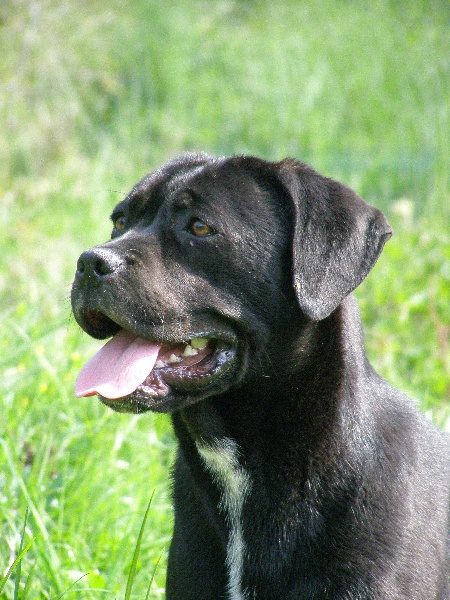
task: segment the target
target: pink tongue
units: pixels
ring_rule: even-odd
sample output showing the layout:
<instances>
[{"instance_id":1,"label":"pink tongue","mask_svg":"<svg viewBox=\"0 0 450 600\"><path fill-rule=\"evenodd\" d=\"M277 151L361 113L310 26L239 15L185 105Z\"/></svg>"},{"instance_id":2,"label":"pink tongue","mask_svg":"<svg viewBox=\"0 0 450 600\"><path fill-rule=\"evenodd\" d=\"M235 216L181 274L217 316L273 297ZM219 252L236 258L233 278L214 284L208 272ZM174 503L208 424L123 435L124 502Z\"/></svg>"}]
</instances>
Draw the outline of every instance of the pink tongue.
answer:
<instances>
[{"instance_id":1,"label":"pink tongue","mask_svg":"<svg viewBox=\"0 0 450 600\"><path fill-rule=\"evenodd\" d=\"M79 374L75 386L75 397L81 397L99 394L110 399L120 398L128 395L135 391L138 386L143 383L152 370L156 361L160 347L159 345L153 344L122 329L100 349L85 365Z\"/></svg>"}]
</instances>

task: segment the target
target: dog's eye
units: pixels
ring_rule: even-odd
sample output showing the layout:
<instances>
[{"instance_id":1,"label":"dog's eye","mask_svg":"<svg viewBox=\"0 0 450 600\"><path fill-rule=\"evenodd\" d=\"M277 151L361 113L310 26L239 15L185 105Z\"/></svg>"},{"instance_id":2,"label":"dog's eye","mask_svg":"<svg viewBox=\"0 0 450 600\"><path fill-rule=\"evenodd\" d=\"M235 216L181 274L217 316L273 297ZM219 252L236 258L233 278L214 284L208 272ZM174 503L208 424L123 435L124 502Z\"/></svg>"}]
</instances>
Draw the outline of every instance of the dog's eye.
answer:
<instances>
[{"instance_id":1,"label":"dog's eye","mask_svg":"<svg viewBox=\"0 0 450 600\"><path fill-rule=\"evenodd\" d=\"M114 229L119 232L123 231L125 229L126 223L126 218L123 216L116 218L113 222Z\"/></svg>"},{"instance_id":2,"label":"dog's eye","mask_svg":"<svg viewBox=\"0 0 450 600\"><path fill-rule=\"evenodd\" d=\"M194 235L198 237L204 237L213 234L214 230L204 222L198 219L191 220L188 230Z\"/></svg>"}]
</instances>

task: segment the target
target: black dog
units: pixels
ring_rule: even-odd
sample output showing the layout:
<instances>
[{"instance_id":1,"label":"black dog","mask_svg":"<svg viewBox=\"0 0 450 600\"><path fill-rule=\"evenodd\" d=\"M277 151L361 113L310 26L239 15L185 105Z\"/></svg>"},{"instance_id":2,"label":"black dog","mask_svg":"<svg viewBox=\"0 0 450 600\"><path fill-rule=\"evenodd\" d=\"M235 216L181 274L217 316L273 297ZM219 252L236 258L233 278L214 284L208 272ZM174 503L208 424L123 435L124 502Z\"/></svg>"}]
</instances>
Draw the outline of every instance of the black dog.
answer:
<instances>
[{"instance_id":1,"label":"black dog","mask_svg":"<svg viewBox=\"0 0 450 600\"><path fill-rule=\"evenodd\" d=\"M213 158L187 154L144 178L114 210L112 240L83 253L78 262L72 296L73 311L80 326L96 339L114 336L84 368L77 381L77 396L99 394L102 401L115 410L171 412L179 447L174 473L175 524L168 565L167 594L168 600L300 600L420 600L448 598L448 525L450 457L449 439L425 420L409 400L377 376L365 357L359 314L351 293L370 272L391 232L384 216L349 189L294 160L273 163L251 157Z\"/></svg>"}]
</instances>

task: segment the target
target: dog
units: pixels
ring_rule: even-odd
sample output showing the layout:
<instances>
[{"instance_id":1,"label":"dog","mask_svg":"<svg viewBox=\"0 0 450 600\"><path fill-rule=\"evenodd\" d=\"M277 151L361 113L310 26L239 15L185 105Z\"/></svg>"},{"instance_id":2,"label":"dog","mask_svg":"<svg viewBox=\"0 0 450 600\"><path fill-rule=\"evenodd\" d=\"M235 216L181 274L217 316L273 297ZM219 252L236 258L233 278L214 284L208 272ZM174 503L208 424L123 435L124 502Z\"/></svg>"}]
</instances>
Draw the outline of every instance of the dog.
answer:
<instances>
[{"instance_id":1,"label":"dog","mask_svg":"<svg viewBox=\"0 0 450 600\"><path fill-rule=\"evenodd\" d=\"M448 599L450 438L427 421L408 398L384 381L366 359L359 313L352 292L372 269L392 231L382 213L362 200L352 190L293 159L273 163L249 155L215 159L204 154L185 154L143 178L112 212L112 240L84 252L78 260L72 291L73 314L81 328L96 339L112 338L82 369L76 384L76 396L99 395L101 402L117 411L170 413L179 447L173 473L174 531L169 553L166 588L167 600L423 600Z\"/></svg>"}]
</instances>

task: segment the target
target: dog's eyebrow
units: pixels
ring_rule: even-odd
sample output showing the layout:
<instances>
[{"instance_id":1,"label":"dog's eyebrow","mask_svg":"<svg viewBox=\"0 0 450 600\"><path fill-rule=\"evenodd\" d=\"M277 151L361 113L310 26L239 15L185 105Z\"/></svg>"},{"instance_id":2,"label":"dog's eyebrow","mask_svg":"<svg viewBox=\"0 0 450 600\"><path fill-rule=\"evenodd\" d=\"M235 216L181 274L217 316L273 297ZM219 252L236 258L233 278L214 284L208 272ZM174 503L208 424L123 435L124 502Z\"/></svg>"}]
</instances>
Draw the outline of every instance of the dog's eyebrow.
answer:
<instances>
[{"instance_id":1,"label":"dog's eyebrow","mask_svg":"<svg viewBox=\"0 0 450 600\"><path fill-rule=\"evenodd\" d=\"M158 198L154 190L153 193L139 193L133 192L123 200L116 205L111 214L111 219L117 218L117 216L124 215L131 217L135 217L146 211L153 208L156 209L160 206L161 202Z\"/></svg>"},{"instance_id":2,"label":"dog's eyebrow","mask_svg":"<svg viewBox=\"0 0 450 600\"><path fill-rule=\"evenodd\" d=\"M110 219L113 220L119 216L119 215L123 215L126 211L127 205L130 203L126 200L123 200L115 206L110 216Z\"/></svg>"}]
</instances>

